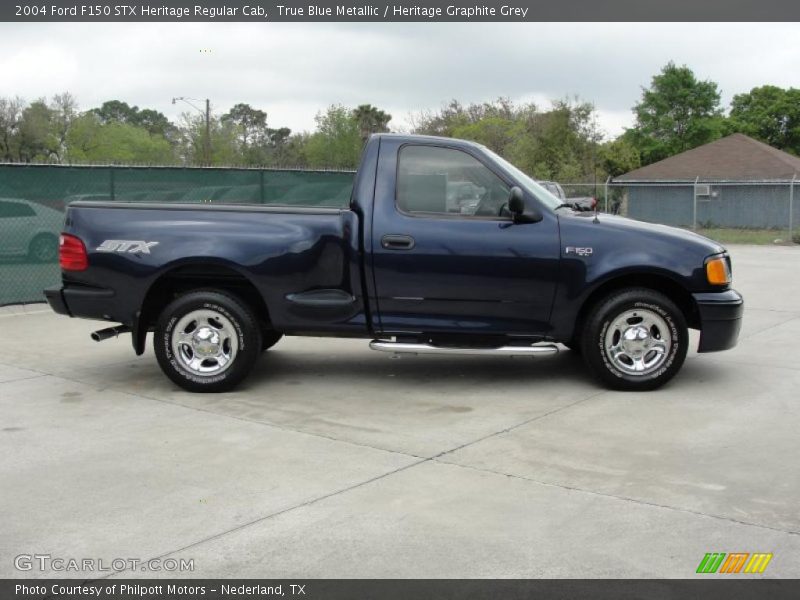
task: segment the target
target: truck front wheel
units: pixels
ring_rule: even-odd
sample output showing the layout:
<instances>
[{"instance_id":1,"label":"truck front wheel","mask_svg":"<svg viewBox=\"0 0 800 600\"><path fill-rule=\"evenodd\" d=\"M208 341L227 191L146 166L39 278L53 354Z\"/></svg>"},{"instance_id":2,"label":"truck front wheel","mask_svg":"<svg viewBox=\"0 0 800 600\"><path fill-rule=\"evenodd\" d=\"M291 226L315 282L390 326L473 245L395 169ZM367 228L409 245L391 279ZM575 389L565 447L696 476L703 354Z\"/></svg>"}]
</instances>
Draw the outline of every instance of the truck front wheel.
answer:
<instances>
[{"instance_id":1,"label":"truck front wheel","mask_svg":"<svg viewBox=\"0 0 800 600\"><path fill-rule=\"evenodd\" d=\"M581 343L581 348L584 359L591 372L612 389L635 391L655 390L673 377L684 363L688 346L688 329L684 315L668 297L654 290L643 288L629 288L611 294L596 304L588 316Z\"/></svg>"},{"instance_id":2,"label":"truck front wheel","mask_svg":"<svg viewBox=\"0 0 800 600\"><path fill-rule=\"evenodd\" d=\"M168 305L161 314L155 327L154 348L161 370L175 383L190 392L219 392L231 390L249 374L261 352L262 345L261 332L257 320L249 306L237 297L225 292L214 290L198 290L179 297Z\"/></svg>"}]
</instances>

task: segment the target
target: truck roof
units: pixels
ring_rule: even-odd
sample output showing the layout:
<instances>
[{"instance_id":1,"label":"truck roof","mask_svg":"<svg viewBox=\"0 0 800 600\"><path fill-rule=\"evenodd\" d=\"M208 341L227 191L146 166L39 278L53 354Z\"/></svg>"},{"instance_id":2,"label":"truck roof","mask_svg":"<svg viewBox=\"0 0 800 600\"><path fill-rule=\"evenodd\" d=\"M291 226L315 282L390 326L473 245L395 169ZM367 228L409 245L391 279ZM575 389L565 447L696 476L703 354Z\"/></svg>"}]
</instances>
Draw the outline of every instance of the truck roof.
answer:
<instances>
[{"instance_id":1,"label":"truck roof","mask_svg":"<svg viewBox=\"0 0 800 600\"><path fill-rule=\"evenodd\" d=\"M482 148L483 146L475 142L465 140L456 138L452 138L441 136L435 136L415 134L393 133L377 133L372 135L373 138L387 138L398 139L404 142L424 141L425 142L442 142L452 146L466 146L476 148Z\"/></svg>"}]
</instances>

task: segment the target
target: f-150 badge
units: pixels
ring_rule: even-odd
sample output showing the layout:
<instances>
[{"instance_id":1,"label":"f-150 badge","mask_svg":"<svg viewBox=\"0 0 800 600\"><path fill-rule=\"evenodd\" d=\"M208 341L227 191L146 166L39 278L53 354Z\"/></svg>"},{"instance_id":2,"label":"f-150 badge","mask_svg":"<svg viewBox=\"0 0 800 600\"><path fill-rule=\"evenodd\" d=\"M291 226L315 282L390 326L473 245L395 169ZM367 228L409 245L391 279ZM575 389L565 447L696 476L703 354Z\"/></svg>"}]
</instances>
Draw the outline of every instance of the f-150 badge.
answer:
<instances>
[{"instance_id":1,"label":"f-150 badge","mask_svg":"<svg viewBox=\"0 0 800 600\"><path fill-rule=\"evenodd\" d=\"M575 254L579 256L591 256L593 253L593 247L575 247L569 246L565 248L565 254Z\"/></svg>"},{"instance_id":2,"label":"f-150 badge","mask_svg":"<svg viewBox=\"0 0 800 600\"><path fill-rule=\"evenodd\" d=\"M105 240L101 245L96 248L96 251L105 252L135 253L150 254L150 249L160 242L155 241L151 242L143 241L117 240Z\"/></svg>"}]
</instances>

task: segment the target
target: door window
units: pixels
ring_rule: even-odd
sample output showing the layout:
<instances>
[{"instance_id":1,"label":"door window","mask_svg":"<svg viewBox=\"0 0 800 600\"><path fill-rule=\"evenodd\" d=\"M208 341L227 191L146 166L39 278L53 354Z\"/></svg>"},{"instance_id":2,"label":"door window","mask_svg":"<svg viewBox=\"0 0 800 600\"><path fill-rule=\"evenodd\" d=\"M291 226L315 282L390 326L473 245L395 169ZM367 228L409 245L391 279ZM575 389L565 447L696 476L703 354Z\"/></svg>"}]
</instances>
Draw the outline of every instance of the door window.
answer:
<instances>
[{"instance_id":1,"label":"door window","mask_svg":"<svg viewBox=\"0 0 800 600\"><path fill-rule=\"evenodd\" d=\"M415 216L438 215L469 217L510 218L506 205L509 197L510 189L500 178L478 160L466 153L455 149L432 146L419 146L409 145L400 149L398 165L396 203L399 210Z\"/></svg>"}]
</instances>

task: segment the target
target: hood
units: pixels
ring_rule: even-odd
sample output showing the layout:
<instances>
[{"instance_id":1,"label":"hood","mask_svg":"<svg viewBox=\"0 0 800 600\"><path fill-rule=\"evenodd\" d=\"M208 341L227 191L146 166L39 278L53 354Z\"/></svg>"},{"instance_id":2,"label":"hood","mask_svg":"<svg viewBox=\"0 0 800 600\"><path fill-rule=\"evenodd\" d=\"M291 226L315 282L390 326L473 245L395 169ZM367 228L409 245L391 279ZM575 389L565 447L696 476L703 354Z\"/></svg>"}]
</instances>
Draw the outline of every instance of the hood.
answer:
<instances>
[{"instance_id":1,"label":"hood","mask_svg":"<svg viewBox=\"0 0 800 600\"><path fill-rule=\"evenodd\" d=\"M685 229L659 224L645 222L619 216L604 214L598 214L597 220L594 219L594 213L584 213L580 215L567 213L559 216L563 223L571 223L575 221L580 221L597 232L606 232L610 235L641 237L643 241L657 239L663 242L672 242L684 248L690 247L707 256L724 252L725 248L719 243L709 238Z\"/></svg>"}]
</instances>

